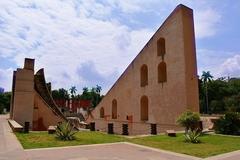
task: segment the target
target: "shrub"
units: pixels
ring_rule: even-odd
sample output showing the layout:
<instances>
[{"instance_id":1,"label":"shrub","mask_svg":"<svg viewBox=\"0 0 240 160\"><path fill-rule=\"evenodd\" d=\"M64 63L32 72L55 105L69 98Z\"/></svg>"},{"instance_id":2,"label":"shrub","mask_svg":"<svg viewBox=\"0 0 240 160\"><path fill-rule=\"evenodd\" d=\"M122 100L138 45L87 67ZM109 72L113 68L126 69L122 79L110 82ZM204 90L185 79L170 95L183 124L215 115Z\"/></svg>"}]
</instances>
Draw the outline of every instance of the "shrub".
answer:
<instances>
[{"instance_id":1,"label":"shrub","mask_svg":"<svg viewBox=\"0 0 240 160\"><path fill-rule=\"evenodd\" d=\"M240 114L236 112L229 112L227 113L222 117L215 122L215 131L216 133L232 135L240 135Z\"/></svg>"},{"instance_id":2,"label":"shrub","mask_svg":"<svg viewBox=\"0 0 240 160\"><path fill-rule=\"evenodd\" d=\"M74 139L74 135L76 132L74 131L74 127L72 126L71 125L69 122L64 122L60 124L59 124L56 129L56 134L59 139L64 140L72 140Z\"/></svg>"},{"instance_id":3,"label":"shrub","mask_svg":"<svg viewBox=\"0 0 240 160\"><path fill-rule=\"evenodd\" d=\"M185 132L186 132L190 129L192 131L196 130L198 128L198 124L200 120L200 117L198 113L189 111L185 111L187 112L182 113L177 120L177 123L184 127L185 127Z\"/></svg>"},{"instance_id":4,"label":"shrub","mask_svg":"<svg viewBox=\"0 0 240 160\"><path fill-rule=\"evenodd\" d=\"M181 126L185 127L185 132L184 137L185 135L185 141L188 142L194 143L198 143L201 141L198 139L202 132L201 131L199 128L199 125L200 117L198 113L189 111L185 111L187 112L182 113L179 117L177 121Z\"/></svg>"},{"instance_id":5,"label":"shrub","mask_svg":"<svg viewBox=\"0 0 240 160\"><path fill-rule=\"evenodd\" d=\"M200 143L199 137L200 137L202 133L201 130L197 129L198 130L192 130L194 131L188 130L187 133L184 134L185 138L186 143L187 142L196 143Z\"/></svg>"}]
</instances>

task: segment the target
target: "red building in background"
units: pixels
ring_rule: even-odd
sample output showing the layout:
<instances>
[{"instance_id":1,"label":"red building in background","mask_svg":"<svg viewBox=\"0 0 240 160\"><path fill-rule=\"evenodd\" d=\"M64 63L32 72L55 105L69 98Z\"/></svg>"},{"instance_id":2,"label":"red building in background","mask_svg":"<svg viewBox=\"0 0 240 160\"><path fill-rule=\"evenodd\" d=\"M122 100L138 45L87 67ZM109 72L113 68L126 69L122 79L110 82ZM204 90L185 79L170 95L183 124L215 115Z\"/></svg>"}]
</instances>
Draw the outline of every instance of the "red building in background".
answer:
<instances>
[{"instance_id":1,"label":"red building in background","mask_svg":"<svg viewBox=\"0 0 240 160\"><path fill-rule=\"evenodd\" d=\"M56 99L55 101L58 106L62 109L68 109L70 112L77 113L80 108L84 109L82 110L87 110L90 106L91 108L91 100L68 100L60 99Z\"/></svg>"}]
</instances>

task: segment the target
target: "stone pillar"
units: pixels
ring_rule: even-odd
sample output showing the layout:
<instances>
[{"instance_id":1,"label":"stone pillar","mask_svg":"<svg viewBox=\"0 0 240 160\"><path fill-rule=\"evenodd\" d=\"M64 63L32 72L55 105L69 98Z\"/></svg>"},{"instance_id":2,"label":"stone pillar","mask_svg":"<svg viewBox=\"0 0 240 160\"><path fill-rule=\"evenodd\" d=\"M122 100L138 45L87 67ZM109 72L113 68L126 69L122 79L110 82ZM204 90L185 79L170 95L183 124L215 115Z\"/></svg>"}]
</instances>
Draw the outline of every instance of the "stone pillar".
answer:
<instances>
[{"instance_id":1,"label":"stone pillar","mask_svg":"<svg viewBox=\"0 0 240 160\"><path fill-rule=\"evenodd\" d=\"M35 92L34 89L34 59L25 59L24 67L23 69L19 68L17 70L14 74L13 76L14 81L13 82L13 87L14 89L12 94L13 94L12 104L11 106L12 110L11 111L11 115L12 119L19 123L20 125L24 126L25 122L29 122L30 128L32 128L33 117L34 103Z\"/></svg>"}]
</instances>

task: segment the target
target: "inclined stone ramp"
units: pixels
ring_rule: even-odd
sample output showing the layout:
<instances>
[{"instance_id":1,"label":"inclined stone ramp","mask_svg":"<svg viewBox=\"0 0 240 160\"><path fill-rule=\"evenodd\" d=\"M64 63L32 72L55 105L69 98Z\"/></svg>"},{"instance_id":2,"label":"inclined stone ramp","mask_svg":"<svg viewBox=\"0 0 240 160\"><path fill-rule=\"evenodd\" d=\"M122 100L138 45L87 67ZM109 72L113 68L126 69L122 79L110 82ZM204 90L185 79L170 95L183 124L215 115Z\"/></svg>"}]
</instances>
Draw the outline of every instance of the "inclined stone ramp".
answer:
<instances>
[{"instance_id":1,"label":"inclined stone ramp","mask_svg":"<svg viewBox=\"0 0 240 160\"><path fill-rule=\"evenodd\" d=\"M34 85L35 89L39 95L40 95L47 105L56 115L61 117L62 119L67 120L65 116L63 114L59 109L57 105L53 99L52 94L51 96L51 92L48 87L46 83L44 73L44 69L40 69L34 76Z\"/></svg>"}]
</instances>

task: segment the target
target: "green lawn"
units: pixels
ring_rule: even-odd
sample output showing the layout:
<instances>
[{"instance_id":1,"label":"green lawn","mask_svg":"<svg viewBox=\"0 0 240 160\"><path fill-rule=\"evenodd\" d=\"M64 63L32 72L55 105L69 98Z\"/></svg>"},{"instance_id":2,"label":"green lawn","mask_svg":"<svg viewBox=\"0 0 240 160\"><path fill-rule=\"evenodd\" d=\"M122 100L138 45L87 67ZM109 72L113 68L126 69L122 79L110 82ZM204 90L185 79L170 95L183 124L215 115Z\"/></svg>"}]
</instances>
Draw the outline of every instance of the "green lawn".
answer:
<instances>
[{"instance_id":1,"label":"green lawn","mask_svg":"<svg viewBox=\"0 0 240 160\"><path fill-rule=\"evenodd\" d=\"M205 135L200 137L201 143L199 144L193 144L184 142L183 134L177 134L177 137L169 137L165 135L150 136L146 137L136 138L125 138L121 136L113 135L109 135L104 133L98 132L78 132L76 135L76 139L72 141L62 141L56 138L54 134L50 135L45 132L31 132L28 134L20 133L16 133L16 135L25 149L38 148L54 147L67 146L79 145L88 144L98 144L103 143L122 142L124 141L152 147L170 151L181 153L203 158L236 150L240 150L240 137L235 137L215 135Z\"/></svg>"},{"instance_id":2,"label":"green lawn","mask_svg":"<svg viewBox=\"0 0 240 160\"><path fill-rule=\"evenodd\" d=\"M223 153L230 152L236 150L240 150L240 137L235 137L216 135L205 135L201 137L200 136L201 143L197 144L187 143L184 141L184 137L183 134L177 134L177 137L169 137L164 135L152 136L140 138L135 138L130 140L130 142L138 144L152 147L170 151L176 152L203 158Z\"/></svg>"},{"instance_id":3,"label":"green lawn","mask_svg":"<svg viewBox=\"0 0 240 160\"><path fill-rule=\"evenodd\" d=\"M108 143L119 142L124 141L124 138L119 136L113 135L109 135L104 133L98 132L79 132L75 134L76 139L71 141L62 141L57 138L56 138L55 134L49 134L46 132L30 132L29 134L21 133L15 133L17 137L21 143L24 149L43 148L52 147L71 146L78 145L95 144Z\"/></svg>"}]
</instances>

